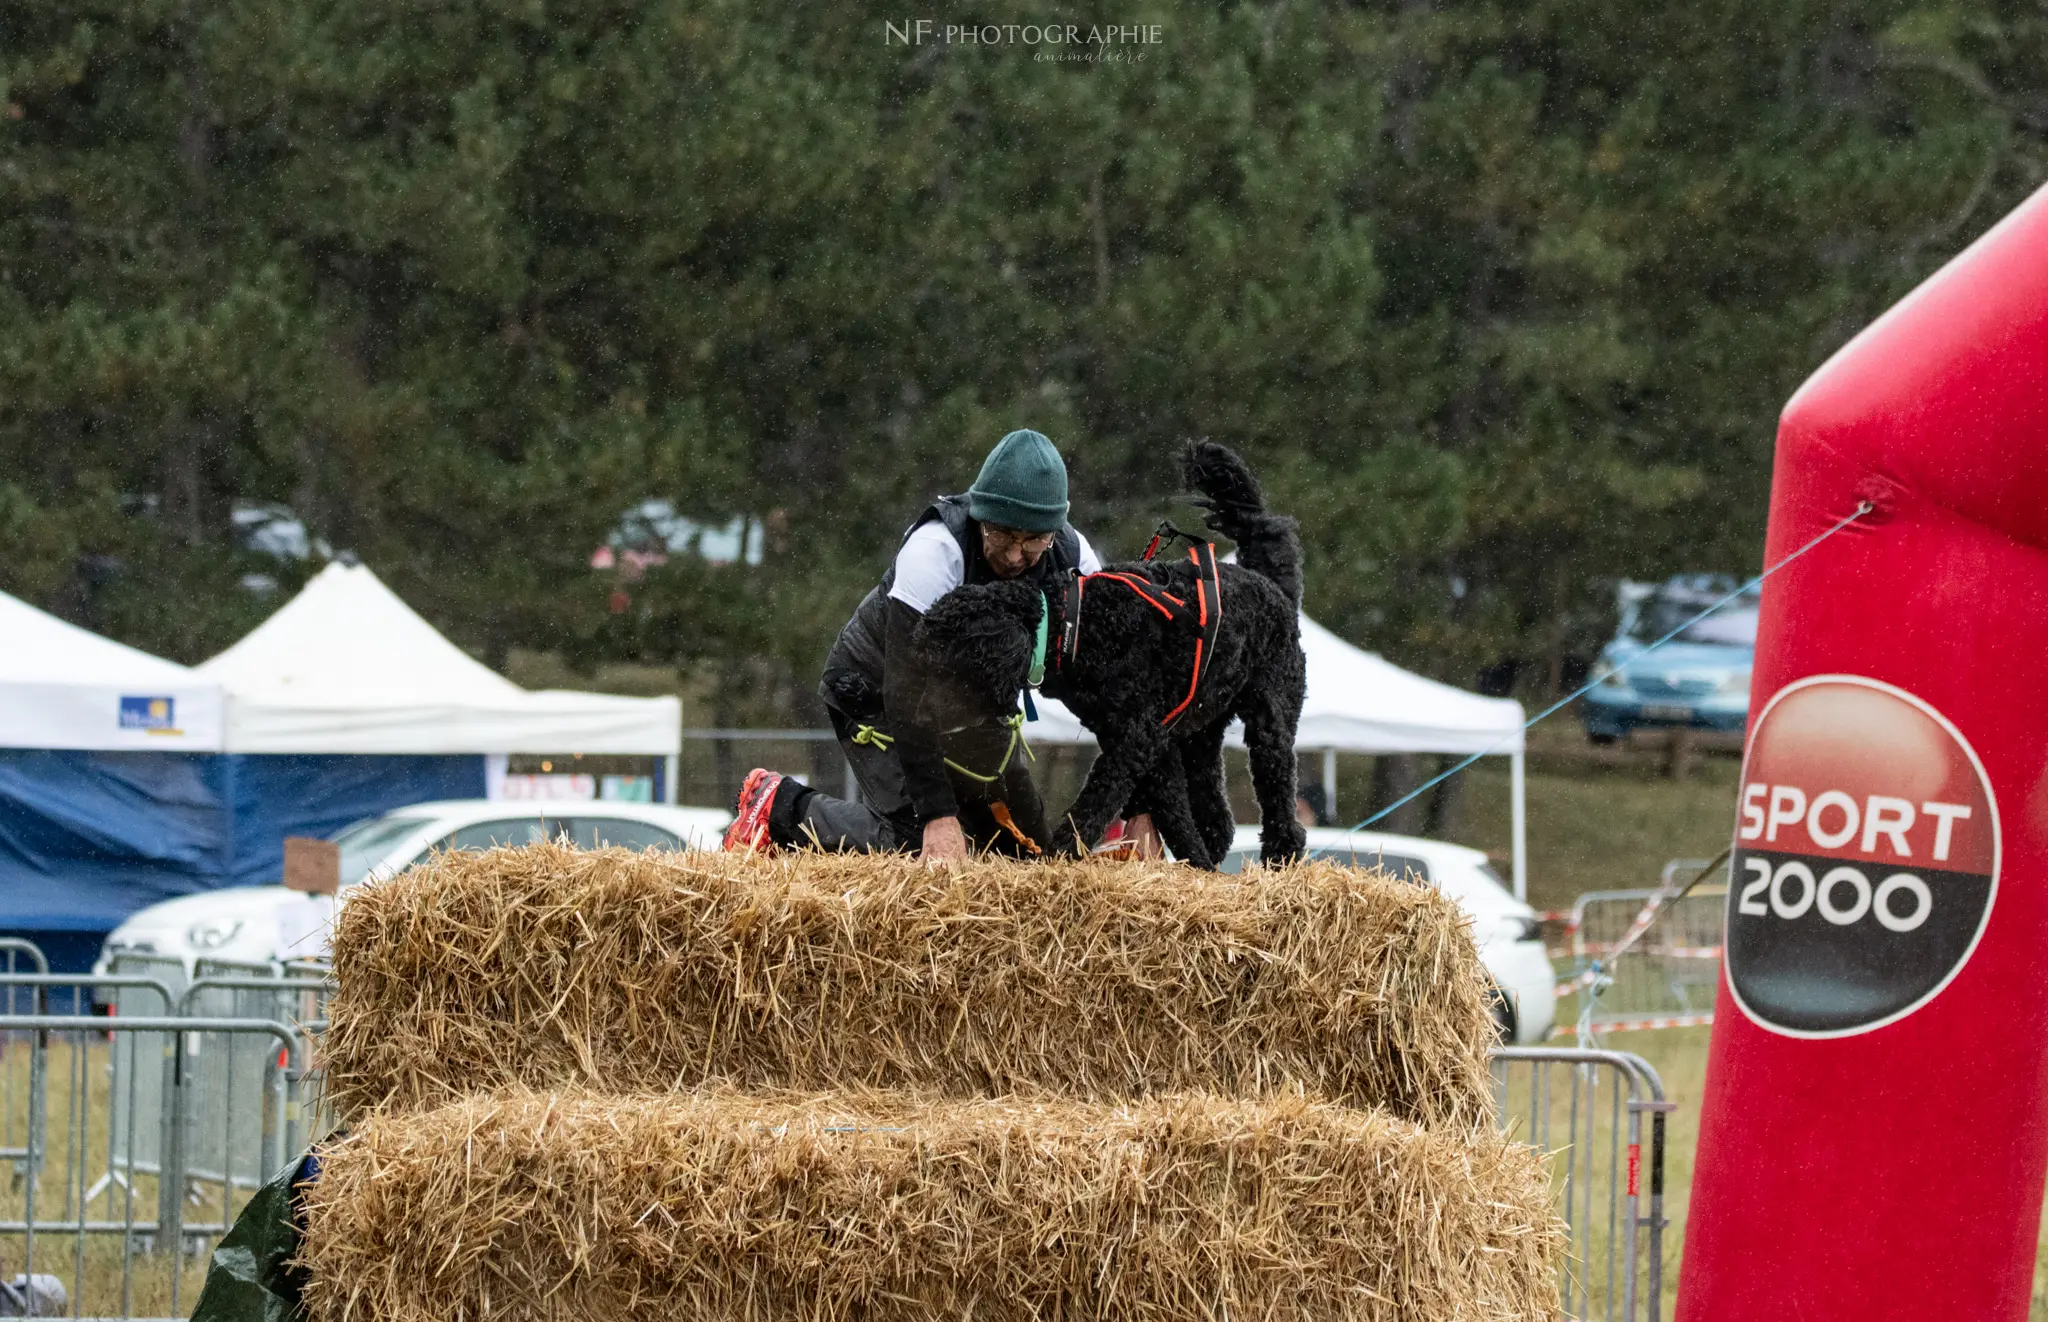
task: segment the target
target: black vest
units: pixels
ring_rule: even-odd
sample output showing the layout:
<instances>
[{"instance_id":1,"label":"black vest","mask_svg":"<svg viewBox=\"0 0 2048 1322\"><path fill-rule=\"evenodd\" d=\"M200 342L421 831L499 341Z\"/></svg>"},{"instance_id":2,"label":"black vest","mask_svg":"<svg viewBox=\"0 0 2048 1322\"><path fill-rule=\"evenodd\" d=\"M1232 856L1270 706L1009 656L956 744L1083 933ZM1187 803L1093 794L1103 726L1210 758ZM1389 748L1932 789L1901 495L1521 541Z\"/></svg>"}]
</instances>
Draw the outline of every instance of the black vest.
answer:
<instances>
[{"instance_id":1,"label":"black vest","mask_svg":"<svg viewBox=\"0 0 2048 1322\"><path fill-rule=\"evenodd\" d=\"M826 702L849 716L871 720L882 715L888 596L894 581L894 558L877 587L870 590L842 630L828 656L819 692ZM912 522L903 534L903 541L929 521L939 520L960 547L965 568L963 586L998 581L982 554L980 525L969 516L966 495L941 496ZM1063 524L1050 548L1021 581L1034 582L1049 593L1058 590L1066 575L1079 566L1079 537L1071 525Z\"/></svg>"}]
</instances>

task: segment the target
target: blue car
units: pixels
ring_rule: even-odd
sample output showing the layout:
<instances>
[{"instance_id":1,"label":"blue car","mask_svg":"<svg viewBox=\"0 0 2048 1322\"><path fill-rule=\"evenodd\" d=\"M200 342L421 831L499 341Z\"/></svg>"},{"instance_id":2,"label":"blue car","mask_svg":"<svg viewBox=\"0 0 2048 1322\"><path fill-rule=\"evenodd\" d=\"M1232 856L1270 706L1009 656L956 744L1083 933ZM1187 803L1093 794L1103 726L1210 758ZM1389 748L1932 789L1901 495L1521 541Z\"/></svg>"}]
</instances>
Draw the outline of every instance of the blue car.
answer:
<instances>
[{"instance_id":1,"label":"blue car","mask_svg":"<svg viewBox=\"0 0 2048 1322\"><path fill-rule=\"evenodd\" d=\"M1614 639L1603 649L1595 669L1597 681L1586 696L1583 711L1588 737L1595 743L1610 743L1637 729L1687 728L1740 734L1747 719L1760 594L1754 587L1708 616L1686 626L1671 642L1646 655L1647 647L1735 589L1737 580L1717 575L1685 575L1657 585L1622 583L1619 594L1620 626Z\"/></svg>"}]
</instances>

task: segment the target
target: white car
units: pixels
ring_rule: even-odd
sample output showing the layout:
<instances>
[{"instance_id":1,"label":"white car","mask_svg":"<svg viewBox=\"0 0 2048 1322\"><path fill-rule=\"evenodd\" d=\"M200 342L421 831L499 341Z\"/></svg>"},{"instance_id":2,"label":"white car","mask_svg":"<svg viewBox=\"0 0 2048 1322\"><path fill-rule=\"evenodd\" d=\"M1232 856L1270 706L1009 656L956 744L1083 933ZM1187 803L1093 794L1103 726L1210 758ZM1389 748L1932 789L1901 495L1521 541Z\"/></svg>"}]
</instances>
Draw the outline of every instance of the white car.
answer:
<instances>
[{"instance_id":1,"label":"white car","mask_svg":"<svg viewBox=\"0 0 2048 1322\"><path fill-rule=\"evenodd\" d=\"M121 955L179 958L189 981L199 959L244 965L276 965L285 960L323 957L336 907L351 886L394 875L438 850L479 850L499 845L521 845L558 837L585 848L612 844L634 849L717 849L732 814L727 810L611 801L506 802L484 799L418 803L354 824L333 838L340 847L340 896L308 895L279 885L214 889L155 904L130 916L106 937L94 975L119 971L113 964Z\"/></svg>"},{"instance_id":2,"label":"white car","mask_svg":"<svg viewBox=\"0 0 2048 1322\"><path fill-rule=\"evenodd\" d=\"M1517 1044L1536 1044L1546 1040L1555 1018L1556 977L1543 945L1534 910L1514 898L1480 850L1407 836L1318 828L1307 831L1308 857L1387 870L1434 886L1455 900L1472 921L1474 939L1483 964L1502 994L1494 1006L1505 1038ZM1231 849L1218 864L1224 872L1236 872L1260 857L1259 830L1255 827L1239 827Z\"/></svg>"}]
</instances>

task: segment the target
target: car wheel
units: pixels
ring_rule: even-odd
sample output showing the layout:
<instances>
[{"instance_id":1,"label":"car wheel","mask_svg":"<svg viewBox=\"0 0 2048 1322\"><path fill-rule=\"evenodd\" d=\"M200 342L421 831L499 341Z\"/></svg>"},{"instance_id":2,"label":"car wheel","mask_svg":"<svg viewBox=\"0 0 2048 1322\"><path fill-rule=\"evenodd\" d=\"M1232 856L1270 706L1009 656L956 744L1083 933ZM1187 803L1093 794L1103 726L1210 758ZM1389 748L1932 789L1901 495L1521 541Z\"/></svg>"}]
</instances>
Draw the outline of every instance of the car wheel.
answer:
<instances>
[{"instance_id":1,"label":"car wheel","mask_svg":"<svg viewBox=\"0 0 2048 1322\"><path fill-rule=\"evenodd\" d=\"M1512 1000L1498 984L1489 979L1485 995L1490 1013L1495 1023L1501 1044L1513 1045L1516 1040L1517 1018L1515 1007Z\"/></svg>"},{"instance_id":2,"label":"car wheel","mask_svg":"<svg viewBox=\"0 0 2048 1322\"><path fill-rule=\"evenodd\" d=\"M1618 740L1618 735L1589 731L1587 736L1590 743L1595 746L1604 747L1614 745Z\"/></svg>"}]
</instances>

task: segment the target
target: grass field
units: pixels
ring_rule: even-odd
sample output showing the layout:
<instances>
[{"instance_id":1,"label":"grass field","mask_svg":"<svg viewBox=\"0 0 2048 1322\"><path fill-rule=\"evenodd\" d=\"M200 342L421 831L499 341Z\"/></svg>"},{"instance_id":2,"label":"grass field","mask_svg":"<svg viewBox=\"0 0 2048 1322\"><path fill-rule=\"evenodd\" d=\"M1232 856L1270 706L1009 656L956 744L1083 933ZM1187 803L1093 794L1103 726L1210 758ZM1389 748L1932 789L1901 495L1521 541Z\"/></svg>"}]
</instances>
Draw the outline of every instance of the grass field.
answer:
<instances>
[{"instance_id":1,"label":"grass field","mask_svg":"<svg viewBox=\"0 0 2048 1322\"><path fill-rule=\"evenodd\" d=\"M34 1185L34 1221L41 1227L57 1221L118 1226L155 1223L158 1199L157 1179L117 1158L110 1164L110 1046L95 1036L53 1034L47 1057L48 1148L43 1152L41 1177ZM207 1258L153 1251L164 1243L114 1230L82 1234L38 1229L32 1240L19 1230L0 1232L0 1269L10 1279L25 1267L59 1276L72 1293L70 1313L85 1316L169 1317L189 1314L203 1282ZM27 1132L30 1052L26 1037L14 1035L0 1049L0 1149L20 1149ZM247 1200L248 1190L196 1183L182 1214L191 1227L228 1224ZM30 1187L19 1156L0 1163L0 1181L6 1189L0 1219L20 1226L28 1220ZM87 1197L110 1168L130 1177Z\"/></svg>"}]
</instances>

